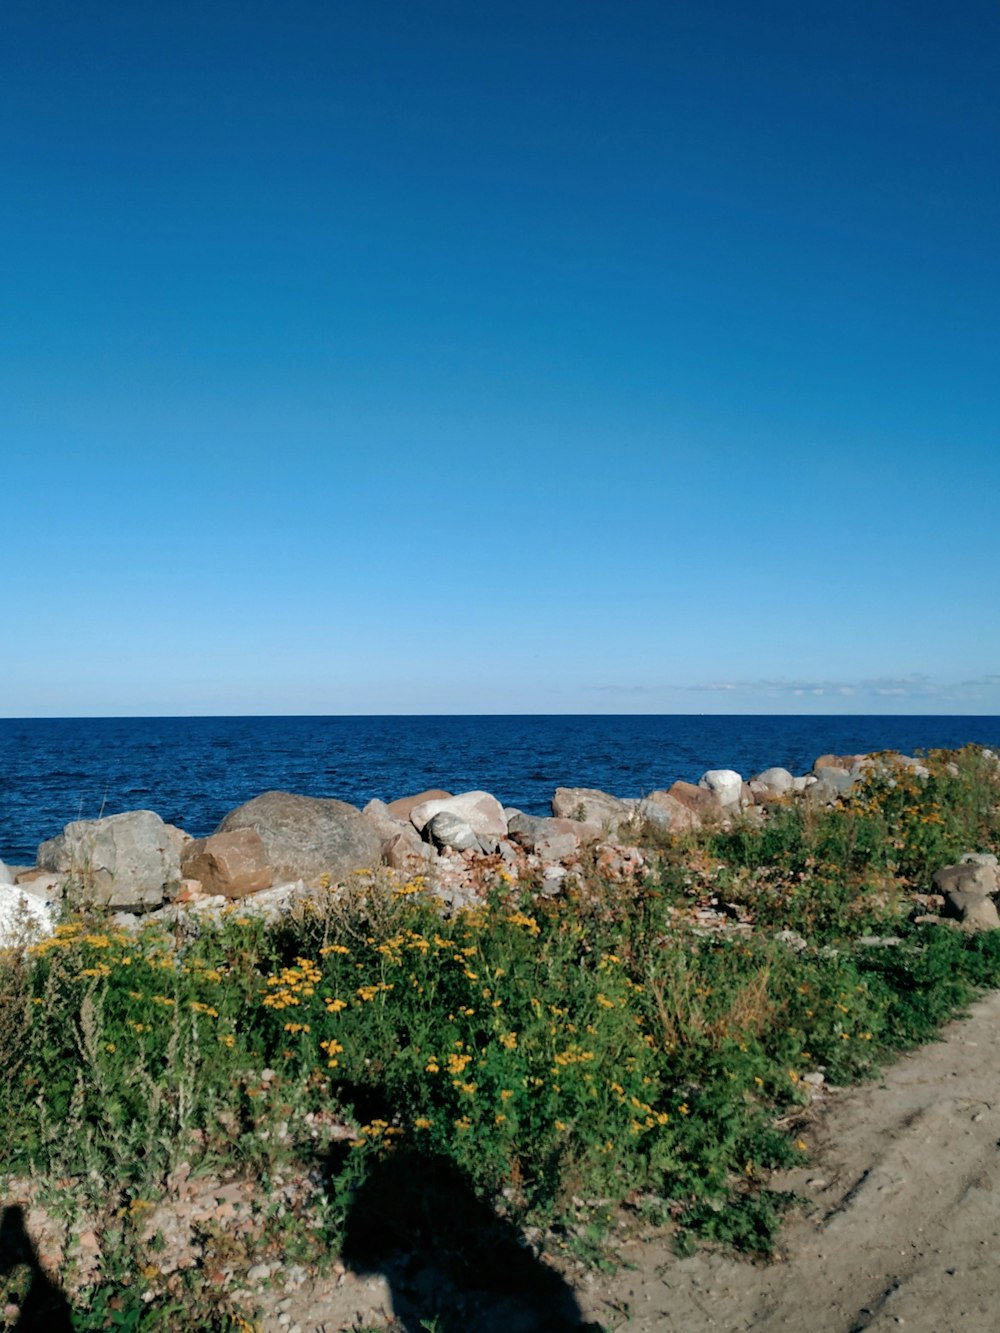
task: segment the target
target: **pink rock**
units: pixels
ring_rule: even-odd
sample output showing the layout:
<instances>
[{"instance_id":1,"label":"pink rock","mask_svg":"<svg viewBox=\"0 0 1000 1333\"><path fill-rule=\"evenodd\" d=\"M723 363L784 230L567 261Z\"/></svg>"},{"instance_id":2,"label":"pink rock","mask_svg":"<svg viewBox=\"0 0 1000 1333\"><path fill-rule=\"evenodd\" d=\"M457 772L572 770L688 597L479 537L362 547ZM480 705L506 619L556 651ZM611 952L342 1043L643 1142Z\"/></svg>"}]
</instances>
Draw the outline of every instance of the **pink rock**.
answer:
<instances>
[{"instance_id":1,"label":"pink rock","mask_svg":"<svg viewBox=\"0 0 1000 1333\"><path fill-rule=\"evenodd\" d=\"M229 832L217 833L206 838L194 840L185 847L182 856L182 870L185 877L200 881L204 893L222 895L229 898L238 898L272 887L273 874L263 842L257 832L250 828L239 828Z\"/></svg>"},{"instance_id":2,"label":"pink rock","mask_svg":"<svg viewBox=\"0 0 1000 1333\"><path fill-rule=\"evenodd\" d=\"M416 806L431 800L449 799L452 794L440 789L429 789L418 794L398 799L389 803L386 808L393 817L400 820L409 820L412 809Z\"/></svg>"},{"instance_id":3,"label":"pink rock","mask_svg":"<svg viewBox=\"0 0 1000 1333\"><path fill-rule=\"evenodd\" d=\"M708 790L683 781L676 781L667 794L686 807L700 819L717 817L721 813L721 808L715 796Z\"/></svg>"}]
</instances>

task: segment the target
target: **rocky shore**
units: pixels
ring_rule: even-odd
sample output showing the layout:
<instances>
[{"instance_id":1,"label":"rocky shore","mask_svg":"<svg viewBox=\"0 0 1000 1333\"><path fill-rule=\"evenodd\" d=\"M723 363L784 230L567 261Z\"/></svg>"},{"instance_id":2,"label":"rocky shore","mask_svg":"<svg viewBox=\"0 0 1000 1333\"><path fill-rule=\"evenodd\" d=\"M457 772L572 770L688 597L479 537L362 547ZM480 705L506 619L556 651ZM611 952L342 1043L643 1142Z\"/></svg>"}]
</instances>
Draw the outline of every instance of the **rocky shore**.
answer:
<instances>
[{"instance_id":1,"label":"rocky shore","mask_svg":"<svg viewBox=\"0 0 1000 1333\"><path fill-rule=\"evenodd\" d=\"M734 770L709 769L696 784L680 781L640 798L622 798L596 789L559 787L551 797L552 816L540 817L506 806L491 792L428 790L386 803L375 799L362 809L338 800L271 790L228 813L211 836L195 838L146 809L72 823L39 847L35 867L9 867L0 862L0 944L50 933L61 908L106 910L125 928L148 920L219 911L238 898L242 909L272 918L379 865L401 880L417 878L450 912L479 902L501 874L507 883L527 883L537 893L552 897L572 881L584 858L611 881L637 876L644 865L643 844L745 821L765 823L774 809L795 802L829 808L846 799L873 768L923 781L929 772L920 760L903 755L824 755L802 776L774 766L747 780ZM1000 928L994 897L1000 889L995 856L971 851L960 864L939 869L925 905L931 917L937 910L973 929Z\"/></svg>"},{"instance_id":2,"label":"rocky shore","mask_svg":"<svg viewBox=\"0 0 1000 1333\"><path fill-rule=\"evenodd\" d=\"M704 1296L718 1325L792 1326L814 1284L826 1281L836 1330L864 1322L852 1300L873 1301L914 1239L913 1309L939 1273L938 1250L907 1234L914 1208L936 1196L929 1234L954 1225L969 1238L982 1221L966 1187L947 1194L948 1163L964 1181L987 1164L997 1127L955 1132L987 1092L991 1043L941 1114L941 1086L963 1062L935 1063L918 1091L929 1120L915 1120L907 1084L866 1149L862 1120L849 1158L827 1151L823 1118L844 1087L932 1037L951 1014L1000 982L1000 763L993 752L972 747L927 754L823 755L801 776L775 767L750 777L722 769L630 799L591 789L557 788L545 817L512 808L490 793L429 791L366 806L269 791L232 810L210 836L194 838L145 809L72 824L38 848L35 866L0 867L0 945L9 1066L0 1099L8 1135L2 1164L8 1241L38 1258L33 1281L96 1331L112 1309L135 1321L180 1310L191 1328L417 1327L443 1316L460 1328L576 1329L628 1306L644 1330L696 1322ZM662 1272L719 1274L719 1257L672 1260L664 1247L706 1239L763 1254L775 1252L786 1190L815 1199L828 1240L816 1265L799 1225L802 1282L762 1292L714 1278L691 1299ZM910 1176L931 1135L935 1168L903 1196L898 1216L882 1207L885 1170ZM495 1271L498 1235L528 1267L521 1289ZM596 1275L595 1253L636 1255L627 1281ZM843 1217L856 1219L860 1240L840 1266L829 1265ZM25 1297L21 1270L0 1295L12 1311ZM857 1272L888 1234L893 1239L863 1285Z\"/></svg>"}]
</instances>

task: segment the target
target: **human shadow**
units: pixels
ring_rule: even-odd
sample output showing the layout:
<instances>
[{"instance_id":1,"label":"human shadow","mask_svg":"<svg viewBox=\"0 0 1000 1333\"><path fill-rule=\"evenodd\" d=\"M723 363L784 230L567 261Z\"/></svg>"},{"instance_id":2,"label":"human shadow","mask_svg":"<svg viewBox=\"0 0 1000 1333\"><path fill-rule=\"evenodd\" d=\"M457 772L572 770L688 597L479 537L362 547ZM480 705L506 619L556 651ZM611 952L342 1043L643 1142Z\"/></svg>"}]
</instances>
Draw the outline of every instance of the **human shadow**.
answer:
<instances>
[{"instance_id":1,"label":"human shadow","mask_svg":"<svg viewBox=\"0 0 1000 1333\"><path fill-rule=\"evenodd\" d=\"M8 1327L20 1333L72 1333L73 1325L70 1305L56 1284L52 1282L41 1267L33 1244L25 1227L23 1211L19 1205L4 1207L0 1222L0 1279L5 1279L21 1268L28 1269L13 1286L4 1283L4 1294L10 1304L18 1307L18 1313Z\"/></svg>"},{"instance_id":2,"label":"human shadow","mask_svg":"<svg viewBox=\"0 0 1000 1333\"><path fill-rule=\"evenodd\" d=\"M356 1193L347 1218L343 1260L355 1273L382 1273L391 1287L395 1318L408 1333L421 1333L429 1326L446 1333L578 1333L599 1326L585 1324L571 1288L559 1274L535 1256L516 1227L477 1196L467 1176L443 1155L400 1146L384 1155Z\"/></svg>"}]
</instances>

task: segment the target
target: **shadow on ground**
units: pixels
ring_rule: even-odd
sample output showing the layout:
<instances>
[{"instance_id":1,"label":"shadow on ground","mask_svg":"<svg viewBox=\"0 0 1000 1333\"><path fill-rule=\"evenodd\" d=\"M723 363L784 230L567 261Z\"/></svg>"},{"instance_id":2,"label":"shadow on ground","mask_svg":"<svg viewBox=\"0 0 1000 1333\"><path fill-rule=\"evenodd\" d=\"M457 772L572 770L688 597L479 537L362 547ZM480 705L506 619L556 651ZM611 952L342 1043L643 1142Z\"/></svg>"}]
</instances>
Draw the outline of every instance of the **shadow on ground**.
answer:
<instances>
[{"instance_id":1,"label":"shadow on ground","mask_svg":"<svg viewBox=\"0 0 1000 1333\"><path fill-rule=\"evenodd\" d=\"M348 1217L343 1261L358 1274L382 1273L391 1287L395 1318L408 1333L422 1333L429 1327L440 1333L576 1333L598 1326L585 1324L570 1286L553 1270L537 1258L527 1246L517 1228L480 1200L459 1168L445 1157L400 1147L384 1157L357 1192Z\"/></svg>"},{"instance_id":2,"label":"shadow on ground","mask_svg":"<svg viewBox=\"0 0 1000 1333\"><path fill-rule=\"evenodd\" d=\"M33 1245L25 1227L22 1207L12 1204L4 1209L0 1221L0 1290L11 1312L8 1316L0 1311L0 1328L14 1330L18 1333L72 1333L73 1326L69 1305L59 1288L47 1276L40 1265Z\"/></svg>"}]
</instances>

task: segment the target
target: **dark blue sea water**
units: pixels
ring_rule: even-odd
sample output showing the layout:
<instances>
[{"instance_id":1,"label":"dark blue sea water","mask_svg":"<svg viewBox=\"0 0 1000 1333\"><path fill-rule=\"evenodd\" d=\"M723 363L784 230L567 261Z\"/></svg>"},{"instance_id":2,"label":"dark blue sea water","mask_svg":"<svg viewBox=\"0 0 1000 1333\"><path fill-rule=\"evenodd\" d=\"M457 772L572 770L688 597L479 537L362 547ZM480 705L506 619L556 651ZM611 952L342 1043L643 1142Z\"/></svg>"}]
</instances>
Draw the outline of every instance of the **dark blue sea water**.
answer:
<instances>
[{"instance_id":1,"label":"dark blue sea water","mask_svg":"<svg viewBox=\"0 0 1000 1333\"><path fill-rule=\"evenodd\" d=\"M148 807L197 837L211 832L230 809L270 788L338 798L360 805L375 797L389 800L436 785L453 791L482 788L531 813L546 813L555 786L590 786L628 797L669 785L676 779L696 780L709 767L731 767L748 776L774 764L805 772L819 754L961 746L968 742L1000 746L1000 719L993 717L614 716L295 717L0 720L0 858L13 864L33 864L39 842L57 833L71 820Z\"/></svg>"}]
</instances>

